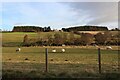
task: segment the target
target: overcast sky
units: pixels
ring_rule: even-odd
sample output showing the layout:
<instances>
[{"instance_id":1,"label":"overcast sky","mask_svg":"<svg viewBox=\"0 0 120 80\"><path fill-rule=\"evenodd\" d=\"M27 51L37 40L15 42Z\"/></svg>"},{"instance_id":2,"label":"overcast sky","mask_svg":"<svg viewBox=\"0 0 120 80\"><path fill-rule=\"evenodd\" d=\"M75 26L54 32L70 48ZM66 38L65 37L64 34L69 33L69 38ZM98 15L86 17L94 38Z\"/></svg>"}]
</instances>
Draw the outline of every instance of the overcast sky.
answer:
<instances>
[{"instance_id":1,"label":"overcast sky","mask_svg":"<svg viewBox=\"0 0 120 80\"><path fill-rule=\"evenodd\" d=\"M0 12L2 12L2 20L0 20L0 25L1 25L3 30L12 30L13 26L16 25L31 25L46 26L51 26L52 29L60 29L64 27L74 26L83 25L97 25L108 26L109 29L118 27L118 3L116 2L3 2L1 7Z\"/></svg>"}]
</instances>

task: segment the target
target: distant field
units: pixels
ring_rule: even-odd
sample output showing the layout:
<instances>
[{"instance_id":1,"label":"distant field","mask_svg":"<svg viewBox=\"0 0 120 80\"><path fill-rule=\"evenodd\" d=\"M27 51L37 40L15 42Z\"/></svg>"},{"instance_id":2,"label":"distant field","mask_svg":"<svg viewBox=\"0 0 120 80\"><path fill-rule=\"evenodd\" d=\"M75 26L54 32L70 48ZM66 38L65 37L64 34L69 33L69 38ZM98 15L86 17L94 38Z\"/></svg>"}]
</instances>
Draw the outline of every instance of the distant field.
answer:
<instances>
[{"instance_id":1,"label":"distant field","mask_svg":"<svg viewBox=\"0 0 120 80\"><path fill-rule=\"evenodd\" d=\"M75 77L80 77L81 74L82 75L86 77L88 77L88 73L91 77L93 73L95 77L96 76L98 76L98 60L97 49L93 48L85 49L87 48L66 48L66 52L64 53L61 52L61 48L56 48L57 52L56 53L52 53L52 48L48 48L49 52L48 55L49 69L49 73L52 74L48 76L51 77L69 77L70 74L72 78L76 76L73 74L80 75L78 76ZM2 61L3 63L2 68L3 66L3 75L6 76L6 74L9 74L9 77L16 72L18 72L18 75L16 73L16 77L21 77L19 75L26 77L25 76L25 75L31 77L38 77L38 75L42 77L45 77L44 70L45 72L45 48L39 47L22 47L21 50L22 48L21 52L17 53L15 51L16 47L3 47ZM102 55L102 72L107 73L116 73L118 69L118 50L103 50L101 51ZM32 76L27 75L28 73ZM85 74L82 74L83 73ZM55 74L57 75L54 75Z\"/></svg>"},{"instance_id":2,"label":"distant field","mask_svg":"<svg viewBox=\"0 0 120 80\"><path fill-rule=\"evenodd\" d=\"M94 34L106 32L104 31L78 31L81 33L87 33ZM114 35L118 34L118 31L110 31L112 35Z\"/></svg>"},{"instance_id":3,"label":"distant field","mask_svg":"<svg viewBox=\"0 0 120 80\"><path fill-rule=\"evenodd\" d=\"M61 33L59 32L41 32L37 33L31 32L12 32L10 33L2 33L2 41L3 43L12 42L22 42L23 40L24 35L26 35L27 34L30 39L32 38L36 38L36 39L40 37L42 38L47 36L46 35L50 34L53 35L56 33ZM62 32L61 34L65 33L68 34L70 33L66 32ZM78 37L80 36L75 34L76 37Z\"/></svg>"},{"instance_id":4,"label":"distant field","mask_svg":"<svg viewBox=\"0 0 120 80\"><path fill-rule=\"evenodd\" d=\"M38 32L40 33L29 32L25 33L27 32L13 32L9 33L2 33L2 41L3 43L10 42L22 42L23 40L24 35L26 34L30 37L28 38L37 38L41 37L42 38L49 34L54 35L56 33L61 33L59 32ZM80 31L82 34L82 32L87 33L91 33L96 34L94 33L103 32L101 31ZM117 31L109 31L114 35L118 33L118 31ZM70 33L68 32L62 32L61 34L65 33L68 34ZM81 37L78 35L74 34L76 38L77 37Z\"/></svg>"},{"instance_id":5,"label":"distant field","mask_svg":"<svg viewBox=\"0 0 120 80\"><path fill-rule=\"evenodd\" d=\"M23 40L24 35L26 34L31 38L35 38L37 35L37 33L30 33L18 32L14 32L12 33L2 33L2 41L3 43L10 42L22 42Z\"/></svg>"}]
</instances>

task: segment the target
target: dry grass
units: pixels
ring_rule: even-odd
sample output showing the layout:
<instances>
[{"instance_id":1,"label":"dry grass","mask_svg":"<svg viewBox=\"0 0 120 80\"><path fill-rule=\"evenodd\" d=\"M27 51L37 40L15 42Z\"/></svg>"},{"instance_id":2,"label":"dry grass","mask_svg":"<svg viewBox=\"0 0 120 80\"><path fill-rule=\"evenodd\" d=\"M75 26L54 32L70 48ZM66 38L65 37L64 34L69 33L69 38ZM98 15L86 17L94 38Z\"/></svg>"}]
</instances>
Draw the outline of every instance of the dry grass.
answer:
<instances>
[{"instance_id":1,"label":"dry grass","mask_svg":"<svg viewBox=\"0 0 120 80\"><path fill-rule=\"evenodd\" d=\"M61 52L61 48L57 47L57 49L56 47L57 53L52 53L52 49L54 48L49 48L48 58L49 66L49 74L44 73L45 69L45 48L43 47L23 47L21 48L21 52L17 53L15 51L16 47L3 47L2 50L3 50L2 57L3 65L2 63L3 71L3 76L6 77L22 77L26 78L27 77L31 78L38 77L59 77L94 77L99 76L98 71L98 62L97 57L98 59L97 50L98 49L91 48L87 49L83 48L66 48L66 52L64 53ZM117 73L118 69L118 62L117 64L118 58L118 51L116 50L103 50L101 51L102 55L102 72L107 73Z\"/></svg>"}]
</instances>

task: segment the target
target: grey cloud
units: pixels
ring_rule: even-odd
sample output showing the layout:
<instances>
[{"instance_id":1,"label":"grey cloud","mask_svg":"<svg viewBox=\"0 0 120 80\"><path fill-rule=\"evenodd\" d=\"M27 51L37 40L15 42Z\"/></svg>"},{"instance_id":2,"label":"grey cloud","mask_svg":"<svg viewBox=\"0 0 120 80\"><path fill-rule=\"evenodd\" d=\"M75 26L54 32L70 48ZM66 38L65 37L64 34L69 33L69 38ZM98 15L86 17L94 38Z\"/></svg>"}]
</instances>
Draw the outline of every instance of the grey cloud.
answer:
<instances>
[{"instance_id":1,"label":"grey cloud","mask_svg":"<svg viewBox=\"0 0 120 80\"><path fill-rule=\"evenodd\" d=\"M80 15L81 11L80 13L81 9L82 11L86 11L87 13L83 15L89 14L90 16L87 18L94 18L92 20L85 24L90 24L99 25L103 23L108 23L113 21L114 23L116 21L117 23L118 17L118 3L116 2L70 2L72 3L68 2L69 3L65 3L70 6L72 10L77 12L78 14L77 13L78 18L82 17Z\"/></svg>"}]
</instances>

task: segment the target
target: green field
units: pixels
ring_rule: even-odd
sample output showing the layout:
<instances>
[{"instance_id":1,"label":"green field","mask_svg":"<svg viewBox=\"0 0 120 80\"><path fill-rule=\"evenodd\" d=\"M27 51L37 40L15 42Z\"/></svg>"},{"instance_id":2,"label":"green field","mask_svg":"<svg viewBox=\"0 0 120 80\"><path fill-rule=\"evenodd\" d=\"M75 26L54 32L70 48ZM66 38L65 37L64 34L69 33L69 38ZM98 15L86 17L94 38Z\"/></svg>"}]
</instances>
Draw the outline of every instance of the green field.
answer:
<instances>
[{"instance_id":1,"label":"green field","mask_svg":"<svg viewBox=\"0 0 120 80\"><path fill-rule=\"evenodd\" d=\"M46 38L48 34L54 36L55 33L66 34L69 36L71 34L68 32L37 32L39 33L31 32L12 32L8 33L2 33L2 45L6 47L16 47L21 45L23 41L24 36L27 34L30 41L31 40L35 41L41 38L46 39ZM74 34L75 37L80 37L80 35L78 35Z\"/></svg>"},{"instance_id":2,"label":"green field","mask_svg":"<svg viewBox=\"0 0 120 80\"><path fill-rule=\"evenodd\" d=\"M23 47L21 48L21 52L17 53L15 52L16 48L17 47L3 47L2 61L3 63L2 68L3 66L3 74L5 77L7 73L8 76L6 77L11 77L12 75L10 74L16 74L14 73L18 72L18 76L17 74L13 77L17 76L15 77L70 77L68 76L75 77L80 77L85 76L83 77L88 77L89 74L91 77L95 77L98 76L98 60L97 49L93 48L85 49L87 48L65 48L66 50L66 52L64 53L61 52L61 48L59 47L56 48L57 52L56 53L52 53L52 49L54 48L48 48L49 52L48 54L49 70L49 74L45 75L47 73L44 73L45 69L45 48L39 47ZM118 50L101 50L102 58L102 72L105 73L117 73L118 71ZM31 74L26 76L25 76L26 74ZM35 73L36 75L32 74ZM75 76L73 75L76 74ZM114 49L116 49L115 47Z\"/></svg>"},{"instance_id":3,"label":"green field","mask_svg":"<svg viewBox=\"0 0 120 80\"><path fill-rule=\"evenodd\" d=\"M118 47L116 46L112 46L113 49L111 50L107 50L106 51L105 46L100 46L102 50L101 51L102 72L101 76L98 72L98 51L96 47L94 46L67 46L61 47L51 46L42 46L40 47L21 47L21 51L16 53L16 51L17 47L2 47L2 70L3 78L47 78L51 77L54 78L65 77L70 78L79 77L77 78L83 77L114 77L114 79L117 75L115 74L118 73ZM24 35L26 34L28 35L30 39L35 38L44 37L48 34L50 34L54 35L56 33L54 32L49 32L43 33L45 32L37 33L26 33L22 32L18 33L16 32L12 32L14 33L2 33L2 40L3 44L8 45L16 45L16 46L22 42L23 40ZM45 72L45 48L48 48L48 73ZM51 52L53 51L51 50L55 48L58 51L55 53ZM61 48L65 48L65 53L63 53L61 52ZM76 37L80 37L79 35L75 35Z\"/></svg>"},{"instance_id":4,"label":"green field","mask_svg":"<svg viewBox=\"0 0 120 80\"><path fill-rule=\"evenodd\" d=\"M3 43L12 42L22 42L23 40L24 35L26 34L31 38L35 38L37 35L37 33L29 33L19 32L21 33L17 32L12 32L14 33L2 33L2 41Z\"/></svg>"},{"instance_id":5,"label":"green field","mask_svg":"<svg viewBox=\"0 0 120 80\"><path fill-rule=\"evenodd\" d=\"M54 36L55 33L66 34L67 34L69 38L70 32L37 32L39 33L31 32L9 32L7 33L2 33L2 45L6 47L15 47L20 46L23 41L24 36L27 34L29 39L35 41L41 38L46 39L46 38L48 34ZM82 31L80 32L85 32L86 34L86 32L90 33L94 33L95 32L96 33L100 31L95 31L97 32L93 31ZM118 34L118 31L110 31L112 35L114 35ZM81 37L80 35L74 34L74 35L76 38Z\"/></svg>"},{"instance_id":6,"label":"green field","mask_svg":"<svg viewBox=\"0 0 120 80\"><path fill-rule=\"evenodd\" d=\"M3 43L12 42L22 42L23 41L23 37L27 34L28 35L30 39L35 38L40 38L38 37L42 38L45 37L47 37L45 36L49 34L54 35L56 32L43 32L36 33L32 32L34 33L30 32L25 33L27 32L12 32L10 33L2 33L2 41ZM63 33L68 34L70 33L68 32L62 32L62 33L61 32L57 32L58 33L59 33L63 34ZM80 36L75 34L76 37L78 37Z\"/></svg>"}]
</instances>

